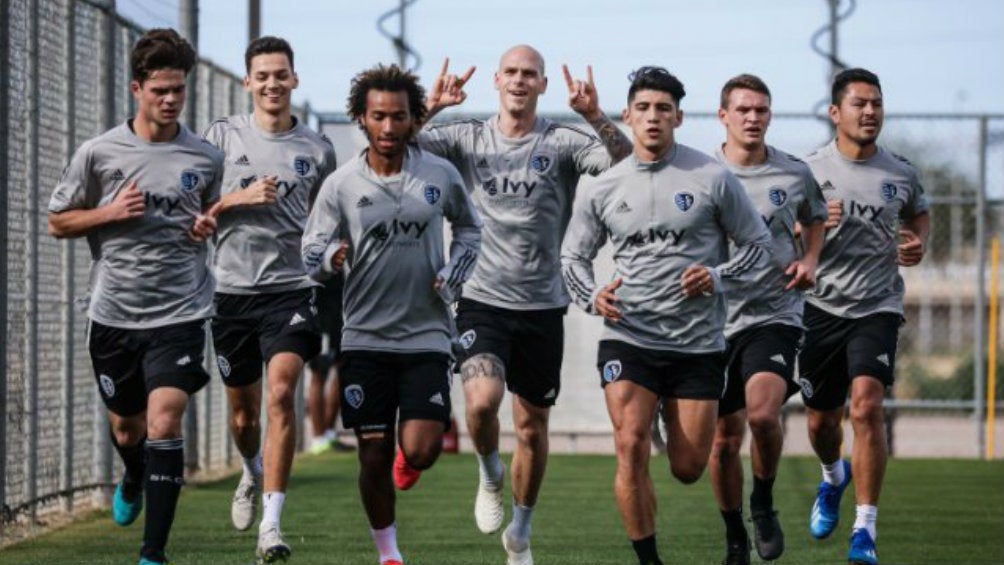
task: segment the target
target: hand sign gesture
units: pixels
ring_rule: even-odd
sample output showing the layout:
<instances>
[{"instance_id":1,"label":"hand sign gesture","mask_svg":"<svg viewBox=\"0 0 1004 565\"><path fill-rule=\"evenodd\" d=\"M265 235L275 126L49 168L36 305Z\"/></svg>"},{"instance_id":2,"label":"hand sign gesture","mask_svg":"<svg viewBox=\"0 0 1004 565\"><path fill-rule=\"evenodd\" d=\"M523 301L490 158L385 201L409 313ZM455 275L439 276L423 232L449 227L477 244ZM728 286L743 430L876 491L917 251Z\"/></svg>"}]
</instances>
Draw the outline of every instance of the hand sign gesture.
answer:
<instances>
[{"instance_id":1,"label":"hand sign gesture","mask_svg":"<svg viewBox=\"0 0 1004 565\"><path fill-rule=\"evenodd\" d=\"M472 66L461 76L449 73L449 58L446 58L440 73L437 77L430 92L428 93L426 105L429 111L430 116L447 107L461 104L466 100L467 94L463 91L463 87L475 72L476 67Z\"/></svg>"},{"instance_id":2,"label":"hand sign gesture","mask_svg":"<svg viewBox=\"0 0 1004 565\"><path fill-rule=\"evenodd\" d=\"M593 76L591 65L587 65L587 77L586 81L573 79L567 65L562 65L564 76L569 92L569 106L576 112L583 116L587 121L596 119L600 113L598 98Z\"/></svg>"}]
</instances>

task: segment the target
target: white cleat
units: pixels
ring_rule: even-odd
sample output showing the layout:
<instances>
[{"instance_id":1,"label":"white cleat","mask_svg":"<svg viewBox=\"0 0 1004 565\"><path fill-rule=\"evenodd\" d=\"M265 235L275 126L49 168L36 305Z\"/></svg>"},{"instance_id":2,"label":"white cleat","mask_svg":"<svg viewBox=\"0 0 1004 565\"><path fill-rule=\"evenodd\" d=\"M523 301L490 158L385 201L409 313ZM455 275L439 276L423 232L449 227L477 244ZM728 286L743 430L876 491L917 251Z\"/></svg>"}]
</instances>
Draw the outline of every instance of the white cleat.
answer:
<instances>
[{"instance_id":1,"label":"white cleat","mask_svg":"<svg viewBox=\"0 0 1004 565\"><path fill-rule=\"evenodd\" d=\"M483 482L479 480L474 512L477 526L482 533L489 534L496 533L501 527L505 517L503 503L504 481L504 467L496 489L489 489Z\"/></svg>"},{"instance_id":2,"label":"white cleat","mask_svg":"<svg viewBox=\"0 0 1004 565\"><path fill-rule=\"evenodd\" d=\"M244 475L238 485L233 498L231 510L232 523L237 530L246 531L253 525L257 517L258 508L262 493L262 487L263 479L261 475L253 476Z\"/></svg>"},{"instance_id":3,"label":"white cleat","mask_svg":"<svg viewBox=\"0 0 1004 565\"><path fill-rule=\"evenodd\" d=\"M509 537L509 527L501 535L503 547L507 553L507 565L533 565L533 560L530 548L529 539L525 540L521 540Z\"/></svg>"},{"instance_id":4,"label":"white cleat","mask_svg":"<svg viewBox=\"0 0 1004 565\"><path fill-rule=\"evenodd\" d=\"M264 529L259 531L258 542L256 552L258 563L265 563L269 564L278 562L279 560L286 561L291 555L291 549L287 543L283 540L282 535L277 525L271 524Z\"/></svg>"}]
</instances>

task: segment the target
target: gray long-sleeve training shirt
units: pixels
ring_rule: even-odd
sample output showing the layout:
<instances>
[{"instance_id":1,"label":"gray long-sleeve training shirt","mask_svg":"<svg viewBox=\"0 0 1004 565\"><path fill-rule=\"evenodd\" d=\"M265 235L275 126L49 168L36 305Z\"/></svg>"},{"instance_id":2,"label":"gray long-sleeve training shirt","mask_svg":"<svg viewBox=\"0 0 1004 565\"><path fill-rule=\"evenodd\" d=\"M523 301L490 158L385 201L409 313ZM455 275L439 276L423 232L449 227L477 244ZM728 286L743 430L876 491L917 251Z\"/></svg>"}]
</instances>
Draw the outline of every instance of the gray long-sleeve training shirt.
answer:
<instances>
[{"instance_id":1,"label":"gray long-sleeve training shirt","mask_svg":"<svg viewBox=\"0 0 1004 565\"><path fill-rule=\"evenodd\" d=\"M345 272L343 350L366 350L400 352L450 352L453 325L449 302L472 272L477 261L481 237L481 223L458 172L448 161L409 145L400 176L380 177L367 164L365 150L327 178L321 187L306 226L302 244L303 262L310 276L322 281L332 274L332 259L344 239L350 246L344 268ZM449 263L444 258L444 217L453 227ZM437 293L433 286L438 275L446 282L445 292Z\"/></svg>"},{"instance_id":2,"label":"gray long-sleeve training shirt","mask_svg":"<svg viewBox=\"0 0 1004 565\"><path fill-rule=\"evenodd\" d=\"M691 353L717 352L725 349L723 330L727 310L722 283L748 276L769 259L770 234L736 177L710 156L676 143L662 160L650 163L641 162L633 155L594 179L586 179L581 185L562 250L563 276L575 302L588 313L596 314L594 300L604 285L595 284L592 261L608 238L614 246L615 278L623 278L623 284L616 292L623 317L617 324L606 320L602 339L620 340L644 348ZM685 268L698 263L711 269L715 291L709 295L685 298L680 281ZM736 243L740 251L729 260L728 239Z\"/></svg>"}]
</instances>

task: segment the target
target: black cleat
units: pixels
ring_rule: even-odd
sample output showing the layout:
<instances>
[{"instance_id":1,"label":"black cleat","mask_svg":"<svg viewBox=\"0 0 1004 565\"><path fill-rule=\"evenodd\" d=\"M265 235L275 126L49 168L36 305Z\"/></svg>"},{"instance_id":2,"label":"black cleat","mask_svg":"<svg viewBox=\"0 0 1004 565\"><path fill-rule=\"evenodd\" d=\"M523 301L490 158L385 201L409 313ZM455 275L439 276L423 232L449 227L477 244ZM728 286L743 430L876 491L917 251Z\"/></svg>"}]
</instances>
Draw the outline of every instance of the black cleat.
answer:
<instances>
[{"instance_id":1,"label":"black cleat","mask_svg":"<svg viewBox=\"0 0 1004 565\"><path fill-rule=\"evenodd\" d=\"M775 510L752 510L750 519L754 527L754 541L758 555L765 561L774 561L784 553L784 535Z\"/></svg>"},{"instance_id":2,"label":"black cleat","mask_svg":"<svg viewBox=\"0 0 1004 565\"><path fill-rule=\"evenodd\" d=\"M721 565L750 565L750 545L748 540L737 543L729 542L727 546L727 554Z\"/></svg>"}]
</instances>

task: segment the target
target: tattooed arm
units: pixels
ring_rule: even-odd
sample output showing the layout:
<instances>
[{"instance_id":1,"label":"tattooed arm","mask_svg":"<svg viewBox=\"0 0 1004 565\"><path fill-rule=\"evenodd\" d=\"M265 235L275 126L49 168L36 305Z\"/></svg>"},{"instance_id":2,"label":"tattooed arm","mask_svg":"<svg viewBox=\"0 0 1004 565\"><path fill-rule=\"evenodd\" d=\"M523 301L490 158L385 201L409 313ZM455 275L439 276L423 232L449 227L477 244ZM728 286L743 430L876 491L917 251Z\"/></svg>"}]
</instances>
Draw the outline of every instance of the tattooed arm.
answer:
<instances>
[{"instance_id":1,"label":"tattooed arm","mask_svg":"<svg viewBox=\"0 0 1004 565\"><path fill-rule=\"evenodd\" d=\"M574 79L568 69L567 65L563 65L564 75L569 92L569 105L573 110L581 115L593 128L615 163L620 161L632 152L632 144L629 138L600 109L591 66L587 66L587 79L583 81Z\"/></svg>"}]
</instances>

